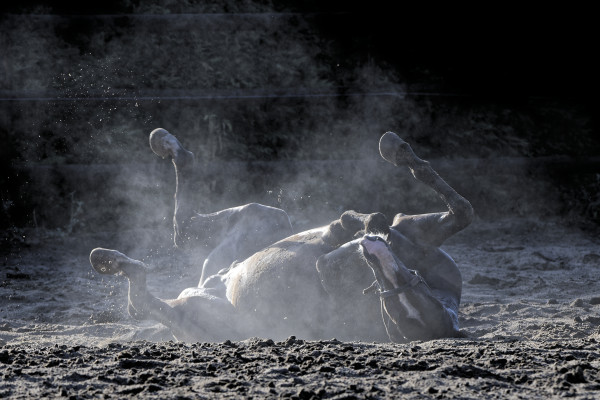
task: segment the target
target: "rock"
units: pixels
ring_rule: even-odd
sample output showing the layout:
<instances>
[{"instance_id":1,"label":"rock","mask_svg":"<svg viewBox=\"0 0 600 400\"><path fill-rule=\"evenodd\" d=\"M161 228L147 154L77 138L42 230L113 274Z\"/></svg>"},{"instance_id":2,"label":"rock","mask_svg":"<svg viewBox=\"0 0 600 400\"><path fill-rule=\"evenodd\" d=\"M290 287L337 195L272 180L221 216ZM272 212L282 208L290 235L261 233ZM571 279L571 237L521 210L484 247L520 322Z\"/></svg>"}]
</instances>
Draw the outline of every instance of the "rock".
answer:
<instances>
[{"instance_id":1,"label":"rock","mask_svg":"<svg viewBox=\"0 0 600 400\"><path fill-rule=\"evenodd\" d=\"M579 298L570 303L571 308L572 307L583 307L584 305L583 299Z\"/></svg>"},{"instance_id":2,"label":"rock","mask_svg":"<svg viewBox=\"0 0 600 400\"><path fill-rule=\"evenodd\" d=\"M8 352L8 350L2 350L0 353L0 362L6 364L10 363L10 356Z\"/></svg>"},{"instance_id":3,"label":"rock","mask_svg":"<svg viewBox=\"0 0 600 400\"><path fill-rule=\"evenodd\" d=\"M288 371L291 372L295 373L300 372L300 367L299 367L296 365L291 365L288 367Z\"/></svg>"},{"instance_id":4,"label":"rock","mask_svg":"<svg viewBox=\"0 0 600 400\"><path fill-rule=\"evenodd\" d=\"M589 301L590 304L592 305L596 305L600 304L600 297L592 297Z\"/></svg>"},{"instance_id":5,"label":"rock","mask_svg":"<svg viewBox=\"0 0 600 400\"><path fill-rule=\"evenodd\" d=\"M316 393L311 390L308 390L304 388L302 388L298 390L296 394L297 397L302 400L306 400L314 397L315 395L316 397Z\"/></svg>"},{"instance_id":6,"label":"rock","mask_svg":"<svg viewBox=\"0 0 600 400\"><path fill-rule=\"evenodd\" d=\"M10 331L12 330L12 326L8 323L3 323L1 324L0 325L0 331Z\"/></svg>"}]
</instances>

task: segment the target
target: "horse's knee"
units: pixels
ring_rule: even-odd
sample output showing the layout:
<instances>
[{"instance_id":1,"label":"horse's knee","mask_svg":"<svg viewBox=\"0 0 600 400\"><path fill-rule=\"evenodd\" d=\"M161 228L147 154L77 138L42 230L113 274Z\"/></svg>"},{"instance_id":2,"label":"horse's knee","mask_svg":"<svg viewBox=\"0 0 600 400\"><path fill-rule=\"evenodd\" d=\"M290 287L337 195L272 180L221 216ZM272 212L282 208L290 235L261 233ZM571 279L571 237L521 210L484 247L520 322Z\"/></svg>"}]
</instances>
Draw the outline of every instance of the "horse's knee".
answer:
<instances>
[{"instance_id":1,"label":"horse's knee","mask_svg":"<svg viewBox=\"0 0 600 400\"><path fill-rule=\"evenodd\" d=\"M344 229L343 224L340 220L336 220L329 224L329 225L322 235L322 240L324 242L332 247L338 247L347 242L352 240L354 233L350 230Z\"/></svg>"},{"instance_id":2,"label":"horse's knee","mask_svg":"<svg viewBox=\"0 0 600 400\"><path fill-rule=\"evenodd\" d=\"M384 214L380 213L374 213L369 215L365 222L365 233L382 234L386 235L390 233L390 228L387 222L387 218Z\"/></svg>"},{"instance_id":3,"label":"horse's knee","mask_svg":"<svg viewBox=\"0 0 600 400\"><path fill-rule=\"evenodd\" d=\"M455 216L457 225L458 225L459 229L463 229L471 224L475 216L474 209L469 201L462 197L460 197L452 206L452 212Z\"/></svg>"}]
</instances>

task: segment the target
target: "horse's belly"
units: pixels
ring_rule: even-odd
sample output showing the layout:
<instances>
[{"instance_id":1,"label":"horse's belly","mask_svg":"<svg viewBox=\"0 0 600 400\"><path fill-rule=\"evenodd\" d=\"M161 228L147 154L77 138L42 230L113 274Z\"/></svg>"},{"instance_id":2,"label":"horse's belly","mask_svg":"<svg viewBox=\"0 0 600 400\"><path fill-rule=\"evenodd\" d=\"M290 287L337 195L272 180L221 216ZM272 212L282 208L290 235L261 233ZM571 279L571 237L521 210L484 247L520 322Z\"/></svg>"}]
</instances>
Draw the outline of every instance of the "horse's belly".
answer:
<instances>
[{"instance_id":1,"label":"horse's belly","mask_svg":"<svg viewBox=\"0 0 600 400\"><path fill-rule=\"evenodd\" d=\"M336 337L343 340L387 340L381 317L379 299L362 295L362 289L356 293L348 293L349 298L338 302L327 294L321 284L316 265L318 257L333 250L320 240L323 229L305 232L283 240L258 253L231 269L225 278L227 289L226 296L235 307L238 315L245 327L245 332L251 335L275 338L283 338L293 335L306 338L319 339Z\"/></svg>"},{"instance_id":2,"label":"horse's belly","mask_svg":"<svg viewBox=\"0 0 600 400\"><path fill-rule=\"evenodd\" d=\"M230 271L226 280L228 300L234 305L238 312L246 316L251 323L256 323L258 328L277 329L284 326L293 328L294 332L304 329L318 328L319 321L326 317L330 311L326 299L327 295L321 285L316 268L316 259L329 249L320 239L322 230L312 230L280 241L245 260Z\"/></svg>"}]
</instances>

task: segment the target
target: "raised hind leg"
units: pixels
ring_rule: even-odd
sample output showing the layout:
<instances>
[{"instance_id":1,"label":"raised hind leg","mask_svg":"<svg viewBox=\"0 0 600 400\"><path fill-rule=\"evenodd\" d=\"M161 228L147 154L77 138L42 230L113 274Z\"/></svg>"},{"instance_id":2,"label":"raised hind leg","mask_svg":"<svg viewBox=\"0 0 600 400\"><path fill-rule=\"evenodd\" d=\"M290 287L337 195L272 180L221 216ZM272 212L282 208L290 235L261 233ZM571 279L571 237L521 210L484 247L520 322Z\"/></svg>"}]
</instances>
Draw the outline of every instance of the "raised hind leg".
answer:
<instances>
[{"instance_id":1,"label":"raised hind leg","mask_svg":"<svg viewBox=\"0 0 600 400\"><path fill-rule=\"evenodd\" d=\"M195 214L192 208L193 201L190 188L191 178L194 168L194 154L184 148L176 138L166 130L162 128L157 128L151 132L149 138L150 146L154 153L164 158L170 157L175 168L176 176L175 206L173 219L174 229L174 241L177 246L183 245L187 238L186 232L190 224L192 218Z\"/></svg>"},{"instance_id":2,"label":"raised hind leg","mask_svg":"<svg viewBox=\"0 0 600 400\"><path fill-rule=\"evenodd\" d=\"M242 337L237 329L234 307L225 299L212 295L206 290L195 288L185 290L178 299L162 300L157 298L148 291L146 283L146 275L149 269L144 263L130 258L115 250L96 248L90 253L90 261L93 268L101 274L123 275L129 279L128 308L129 312L135 319L148 319L155 320L170 328L173 334L178 340L189 341L209 341L220 340L224 338L235 339Z\"/></svg>"},{"instance_id":3,"label":"raised hind leg","mask_svg":"<svg viewBox=\"0 0 600 400\"><path fill-rule=\"evenodd\" d=\"M398 214L394 219L392 227L399 231L419 244L438 247L448 238L468 226L473 220L474 212L470 202L460 195L438 175L428 162L423 160L416 156L409 144L392 132L387 132L381 137L379 145L381 156L387 161L397 166L406 165L411 171L414 177L427 185L437 192L448 208L448 212L414 215Z\"/></svg>"}]
</instances>

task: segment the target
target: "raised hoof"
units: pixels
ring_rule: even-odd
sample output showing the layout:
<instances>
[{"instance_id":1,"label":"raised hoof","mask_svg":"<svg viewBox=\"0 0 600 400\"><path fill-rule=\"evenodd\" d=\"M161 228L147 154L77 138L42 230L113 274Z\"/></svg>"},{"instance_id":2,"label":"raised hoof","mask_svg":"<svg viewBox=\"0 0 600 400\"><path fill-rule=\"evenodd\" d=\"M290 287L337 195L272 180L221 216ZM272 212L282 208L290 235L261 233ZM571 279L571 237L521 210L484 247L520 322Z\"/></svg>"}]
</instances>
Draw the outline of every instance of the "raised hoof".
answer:
<instances>
[{"instance_id":1,"label":"raised hoof","mask_svg":"<svg viewBox=\"0 0 600 400\"><path fill-rule=\"evenodd\" d=\"M176 137L171 134L166 130L162 128L157 128L150 133L149 140L152 151L159 156L163 158L170 156L177 162L184 160L193 160L193 153L186 150L177 139Z\"/></svg>"},{"instance_id":2,"label":"raised hoof","mask_svg":"<svg viewBox=\"0 0 600 400\"><path fill-rule=\"evenodd\" d=\"M122 267L126 265L131 266L135 266L144 270L147 269L146 265L140 261L132 259L121 253L115 250L100 248L95 248L90 254L90 262L94 270L101 274L113 275L125 272Z\"/></svg>"},{"instance_id":3,"label":"raised hoof","mask_svg":"<svg viewBox=\"0 0 600 400\"><path fill-rule=\"evenodd\" d=\"M379 144L380 155L387 161L397 166L402 165L407 165L412 169L418 166L429 164L425 161L416 156L410 145L393 132L386 132L381 138Z\"/></svg>"}]
</instances>

